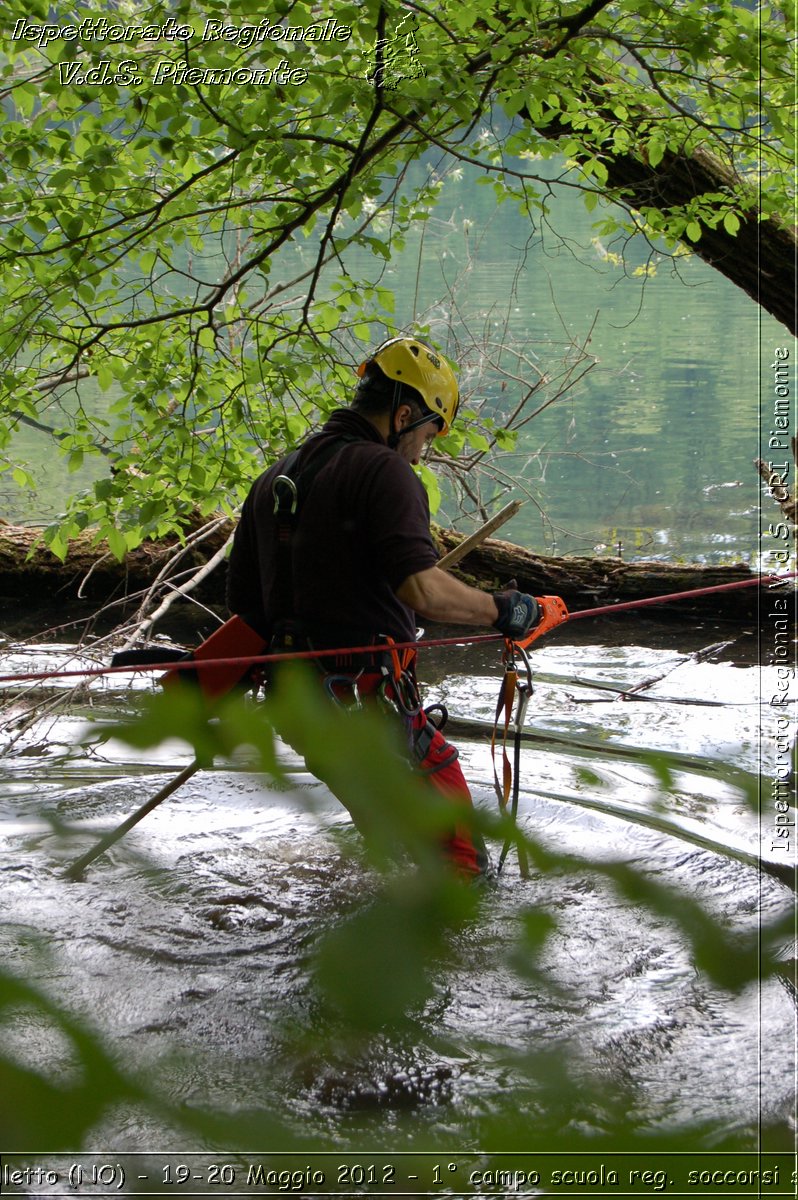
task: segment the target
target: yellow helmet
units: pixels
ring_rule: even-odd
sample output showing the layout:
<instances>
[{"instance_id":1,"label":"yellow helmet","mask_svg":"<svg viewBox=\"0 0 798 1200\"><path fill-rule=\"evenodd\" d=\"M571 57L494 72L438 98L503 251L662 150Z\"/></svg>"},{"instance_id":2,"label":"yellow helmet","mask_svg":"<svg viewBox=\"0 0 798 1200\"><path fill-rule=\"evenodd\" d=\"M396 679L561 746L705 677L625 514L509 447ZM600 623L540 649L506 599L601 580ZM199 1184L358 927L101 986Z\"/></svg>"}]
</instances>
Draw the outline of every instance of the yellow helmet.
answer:
<instances>
[{"instance_id":1,"label":"yellow helmet","mask_svg":"<svg viewBox=\"0 0 798 1200\"><path fill-rule=\"evenodd\" d=\"M417 338L410 336L399 336L388 340L378 347L372 356L358 367L357 374L362 377L370 363L376 363L388 378L417 390L429 412L440 419L442 423L438 436L442 436L448 433L455 418L459 405L459 393L457 381L452 368L431 346Z\"/></svg>"}]
</instances>

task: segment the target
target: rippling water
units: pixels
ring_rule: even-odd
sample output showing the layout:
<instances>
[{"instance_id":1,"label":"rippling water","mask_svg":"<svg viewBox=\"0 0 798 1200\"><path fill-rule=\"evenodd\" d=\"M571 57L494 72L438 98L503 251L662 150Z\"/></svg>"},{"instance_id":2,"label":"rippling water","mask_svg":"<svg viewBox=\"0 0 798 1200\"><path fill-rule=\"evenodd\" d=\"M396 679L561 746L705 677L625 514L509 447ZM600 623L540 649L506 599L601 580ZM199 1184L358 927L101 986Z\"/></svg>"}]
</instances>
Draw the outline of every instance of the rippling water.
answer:
<instances>
[{"instance_id":1,"label":"rippling water","mask_svg":"<svg viewBox=\"0 0 798 1200\"><path fill-rule=\"evenodd\" d=\"M74 884L62 880L60 870L155 791L189 758L177 743L138 756L114 740L92 751L72 749L83 729L129 708L128 676L101 683L22 733L10 726L0 767L3 904L0 943L5 967L36 981L50 997L94 1028L123 1068L148 1074L176 1110L267 1114L284 1139L322 1147L428 1144L474 1147L497 1137L498 1120L510 1146L572 1140L580 1146L615 1129L649 1133L699 1128L705 1146L789 1148L795 1101L795 999L779 976L729 993L697 971L687 942L671 921L621 897L589 863L615 861L633 864L742 934L792 910L795 895L778 874L779 856L746 796L770 767L761 698L769 696L772 669L741 659L740 645L720 647L699 663L691 649L567 641L559 636L535 651L536 686L522 751L521 824L545 845L585 860L584 872L521 876L511 855L495 895L486 896L476 919L456 935L430 1001L397 1036L386 1033L354 1048L325 1023L310 969L314 946L325 932L374 898L379 882L363 861L348 816L295 760L286 786L267 785L242 762L218 764L194 777ZM489 746L474 722L492 719L499 671L493 655L486 651L427 661L428 697L448 704L477 805L495 806ZM186 1149L186 1130L136 1106L118 1106L91 1131L88 1144L125 1150ZM75 1066L47 1024L23 1013L7 1030L5 1049L62 1078ZM532 973L513 958L520 914L545 909L557 922ZM12 669L31 669L43 660L66 663L71 647L5 657ZM655 750L671 781L666 789L646 758ZM636 699L617 696L662 675ZM571 1083L552 1069L567 1061Z\"/></svg>"}]
</instances>

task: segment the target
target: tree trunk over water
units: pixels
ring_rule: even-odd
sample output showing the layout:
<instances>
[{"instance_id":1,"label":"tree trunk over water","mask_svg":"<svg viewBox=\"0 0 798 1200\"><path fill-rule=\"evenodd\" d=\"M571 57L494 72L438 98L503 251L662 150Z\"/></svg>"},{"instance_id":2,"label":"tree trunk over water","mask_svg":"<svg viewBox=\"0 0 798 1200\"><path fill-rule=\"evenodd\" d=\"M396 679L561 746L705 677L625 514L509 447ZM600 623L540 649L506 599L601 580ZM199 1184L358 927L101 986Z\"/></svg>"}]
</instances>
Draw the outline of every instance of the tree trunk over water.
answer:
<instances>
[{"instance_id":1,"label":"tree trunk over water","mask_svg":"<svg viewBox=\"0 0 798 1200\"><path fill-rule=\"evenodd\" d=\"M461 574L466 580L484 588L501 588L514 578L521 590L537 595L558 594L572 611L709 587L756 578L746 563L723 566L646 561L627 562L611 557L540 556L510 543L499 540L489 540L463 559ZM756 618L759 600L768 593L768 588L753 586L651 607L651 614L664 619L697 615L721 619L750 620ZM461 535L443 530L439 541L446 550L455 544Z\"/></svg>"},{"instance_id":2,"label":"tree trunk over water","mask_svg":"<svg viewBox=\"0 0 798 1200\"><path fill-rule=\"evenodd\" d=\"M763 216L759 208L753 206L751 211L741 215L739 231L731 236L721 222L715 229L701 221L701 237L697 243L682 239L691 251L725 276L779 321L794 335L798 330L796 315L796 279L795 266L798 244L794 228L772 216ZM607 162L610 184L620 189L634 207L654 206L664 212L687 205L690 200L732 189L736 181L731 171L717 159L705 151L698 150L689 155L667 154L655 169L632 155L610 157Z\"/></svg>"},{"instance_id":3,"label":"tree trunk over water","mask_svg":"<svg viewBox=\"0 0 798 1200\"><path fill-rule=\"evenodd\" d=\"M85 601L85 610L93 609L112 600L130 598L131 605L136 594L152 585L169 560L182 547L179 538L173 537L155 542L145 542L119 562L110 552L106 542L98 541L91 530L72 541L66 558L63 562L41 545L39 531L29 527L0 524L0 606L5 611L13 607L30 609L40 605L51 609L60 604L72 612ZM182 571L199 570L223 544L233 527L233 521L222 525L200 543L186 552L175 569ZM219 572L218 579L210 579L203 596L214 604L218 593L223 601L223 586Z\"/></svg>"},{"instance_id":4,"label":"tree trunk over water","mask_svg":"<svg viewBox=\"0 0 798 1200\"><path fill-rule=\"evenodd\" d=\"M515 577L520 588L533 594L559 594L572 611L754 578L747 565L713 566L675 564L657 561L627 562L612 557L543 557L503 540L489 539L466 556L452 573L485 590L498 590ZM32 614L39 605L42 609L60 605L70 614L90 612L110 601L128 598L132 605L136 593L151 586L171 554L181 547L177 540L143 544L119 563L102 543L94 544L90 532L72 543L65 563L36 545L37 530L0 524L0 605L5 613L15 610ZM753 586L651 608L658 617L685 617L691 614L738 620L755 620L759 600L768 595L768 588ZM225 522L180 560L179 570L198 570L224 543L232 529L232 522ZM214 571L194 593L204 603L224 607L225 571ZM435 533L442 553L454 548L465 536L446 529Z\"/></svg>"},{"instance_id":5,"label":"tree trunk over water","mask_svg":"<svg viewBox=\"0 0 798 1200\"><path fill-rule=\"evenodd\" d=\"M733 282L795 335L798 331L796 272L798 234L787 213L782 218L762 212L752 187L739 214L740 228L731 235L720 221L715 228L698 218L702 236L695 244L685 236L681 239L688 249ZM719 195L745 196L745 189L731 166L701 147L680 154L668 151L654 167L646 159L644 153L620 153L607 148L600 155L607 172L607 189L633 209L655 208L666 214L673 209L682 210L697 200ZM594 76L589 96L596 110L615 120L611 111L606 108L606 98L612 81ZM572 136L573 130L550 111L539 132L555 141ZM644 110L629 115L629 126L648 122L652 114ZM527 108L521 108L521 115L536 126Z\"/></svg>"}]
</instances>

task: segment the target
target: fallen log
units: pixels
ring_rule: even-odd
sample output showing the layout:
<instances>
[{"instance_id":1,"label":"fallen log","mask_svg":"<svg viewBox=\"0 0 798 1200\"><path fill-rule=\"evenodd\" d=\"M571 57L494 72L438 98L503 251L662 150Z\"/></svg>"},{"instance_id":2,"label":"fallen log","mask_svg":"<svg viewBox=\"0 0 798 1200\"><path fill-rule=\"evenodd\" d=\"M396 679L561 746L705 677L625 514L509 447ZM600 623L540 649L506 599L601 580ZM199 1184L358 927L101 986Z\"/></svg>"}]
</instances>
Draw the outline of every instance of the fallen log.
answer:
<instances>
[{"instance_id":1,"label":"fallen log","mask_svg":"<svg viewBox=\"0 0 798 1200\"><path fill-rule=\"evenodd\" d=\"M150 586L172 557L184 547L181 539L176 536L157 541L146 541L119 561L111 553L106 542L97 540L95 532L88 530L70 542L68 553L63 561L43 546L39 529L0 523L0 603L5 611L9 606L63 603L71 607L83 601L93 605L127 597L132 600L137 592ZM189 545L179 564L180 573L198 571L223 544L233 527L233 521L225 521L194 545ZM218 581L213 581L207 594L212 597L218 590ZM189 535L200 529L199 525L185 532Z\"/></svg>"},{"instance_id":2,"label":"fallen log","mask_svg":"<svg viewBox=\"0 0 798 1200\"><path fill-rule=\"evenodd\" d=\"M625 561L616 557L542 556L513 544L496 539L490 539L464 559L461 575L466 581L488 589L501 588L514 578L521 590L537 595L558 594L572 611L708 587L754 578L755 574L745 562L727 565L683 564L657 560ZM766 603L770 590L765 584L751 587L672 603L651 609L650 615L659 618L684 617L688 614L725 620L754 620L760 603ZM439 541L447 550L461 535L448 531L440 531Z\"/></svg>"},{"instance_id":3,"label":"fallen log","mask_svg":"<svg viewBox=\"0 0 798 1200\"><path fill-rule=\"evenodd\" d=\"M74 540L63 563L40 544L37 529L0 524L0 607L8 614L60 607L72 616L85 615L110 602L133 605L142 589L149 588L183 546L179 538L144 543L119 562L102 542L97 543L89 532ZM534 594L558 594L572 610L696 589L755 577L745 563L726 565L678 564L662 561L626 561L611 557L542 556L501 539L488 539L465 556L452 573L485 590L497 590L515 578L520 589ZM693 614L720 619L755 620L759 604L766 603L772 589L754 586L651 609L662 619ZM233 528L232 521L216 522L216 527L203 540L190 544L165 580L166 589L200 569L224 543ZM216 570L192 593L203 603L224 608L225 572ZM458 546L465 536L450 530L434 531L442 555Z\"/></svg>"}]
</instances>

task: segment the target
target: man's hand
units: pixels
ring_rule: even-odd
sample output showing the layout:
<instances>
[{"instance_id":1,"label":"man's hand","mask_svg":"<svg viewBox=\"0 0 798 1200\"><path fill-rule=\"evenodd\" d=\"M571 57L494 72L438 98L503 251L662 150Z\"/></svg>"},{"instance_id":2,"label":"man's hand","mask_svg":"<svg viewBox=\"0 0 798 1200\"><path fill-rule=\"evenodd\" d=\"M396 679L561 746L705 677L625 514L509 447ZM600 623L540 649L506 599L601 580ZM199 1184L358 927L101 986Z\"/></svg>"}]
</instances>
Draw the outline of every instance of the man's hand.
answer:
<instances>
[{"instance_id":1,"label":"man's hand","mask_svg":"<svg viewBox=\"0 0 798 1200\"><path fill-rule=\"evenodd\" d=\"M504 636L513 640L519 640L527 635L538 622L541 616L541 610L536 598L516 590L506 590L492 594L499 614L493 626Z\"/></svg>"}]
</instances>

